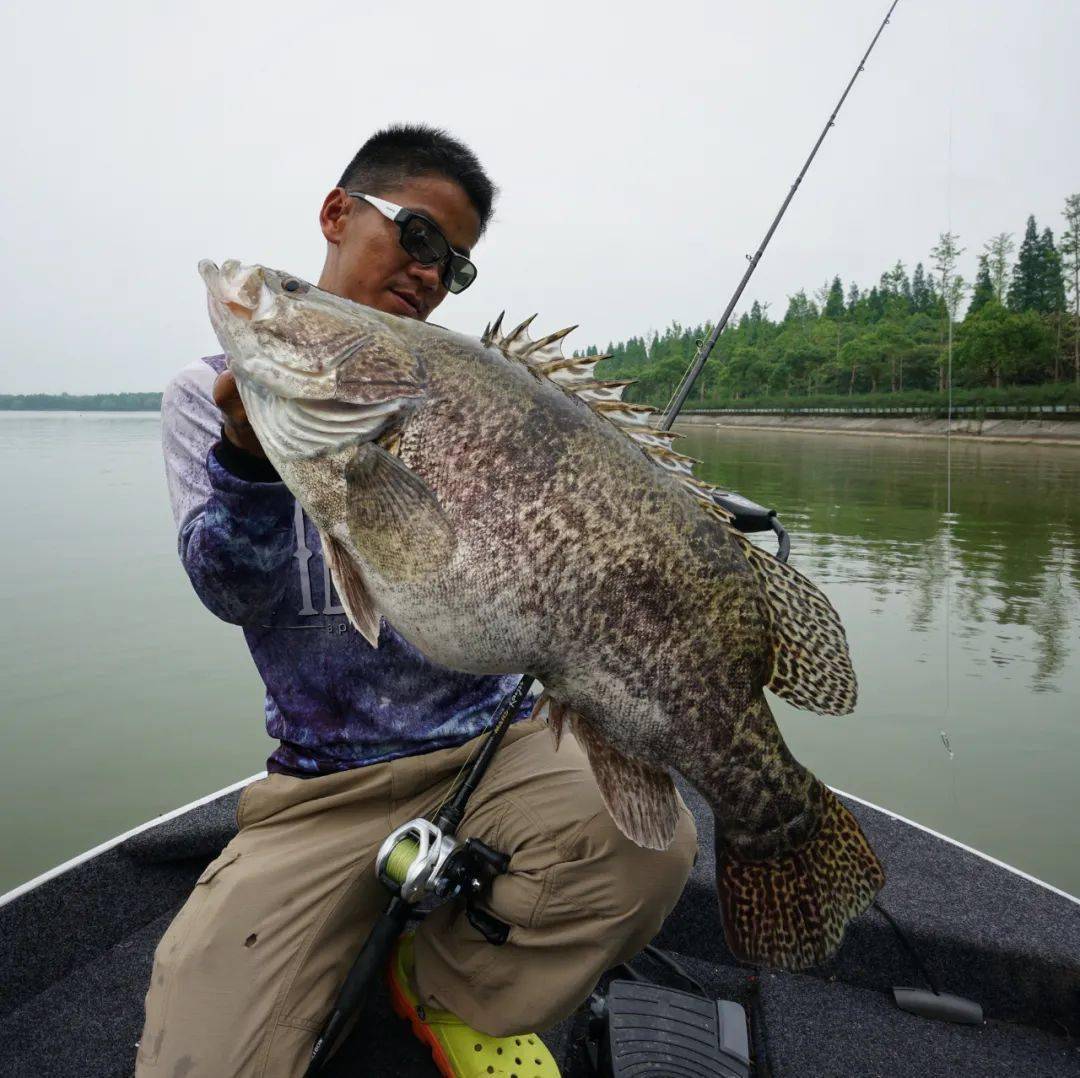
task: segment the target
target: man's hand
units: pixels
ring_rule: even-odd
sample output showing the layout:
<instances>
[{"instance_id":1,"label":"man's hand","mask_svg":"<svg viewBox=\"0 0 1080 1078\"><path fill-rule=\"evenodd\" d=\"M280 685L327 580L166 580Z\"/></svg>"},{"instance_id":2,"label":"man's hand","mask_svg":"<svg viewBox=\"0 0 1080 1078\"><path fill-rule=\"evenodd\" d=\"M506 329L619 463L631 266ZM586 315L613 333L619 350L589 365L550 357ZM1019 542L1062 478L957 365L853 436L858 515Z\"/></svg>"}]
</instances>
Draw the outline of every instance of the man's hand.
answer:
<instances>
[{"instance_id":1,"label":"man's hand","mask_svg":"<svg viewBox=\"0 0 1080 1078\"><path fill-rule=\"evenodd\" d=\"M213 398L223 417L223 428L225 436L233 445L254 456L265 459L265 454L249 421L232 372L225 369L215 380L213 387Z\"/></svg>"}]
</instances>

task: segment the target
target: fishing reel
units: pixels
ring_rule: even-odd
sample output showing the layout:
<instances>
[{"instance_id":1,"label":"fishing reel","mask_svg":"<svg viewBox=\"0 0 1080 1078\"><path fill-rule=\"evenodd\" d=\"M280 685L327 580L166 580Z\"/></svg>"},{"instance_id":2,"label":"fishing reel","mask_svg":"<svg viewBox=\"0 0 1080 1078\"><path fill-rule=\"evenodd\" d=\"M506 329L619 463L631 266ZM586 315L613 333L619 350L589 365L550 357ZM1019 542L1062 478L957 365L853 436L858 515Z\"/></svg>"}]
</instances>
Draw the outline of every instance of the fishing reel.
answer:
<instances>
[{"instance_id":1,"label":"fishing reel","mask_svg":"<svg viewBox=\"0 0 1080 1078\"><path fill-rule=\"evenodd\" d=\"M394 894L412 906L430 895L443 902L463 895L468 920L491 944L500 945L506 942L510 927L476 905L496 877L507 872L510 859L475 837L462 842L427 819L417 818L395 829L382 844L376 858L376 872L382 883Z\"/></svg>"}]
</instances>

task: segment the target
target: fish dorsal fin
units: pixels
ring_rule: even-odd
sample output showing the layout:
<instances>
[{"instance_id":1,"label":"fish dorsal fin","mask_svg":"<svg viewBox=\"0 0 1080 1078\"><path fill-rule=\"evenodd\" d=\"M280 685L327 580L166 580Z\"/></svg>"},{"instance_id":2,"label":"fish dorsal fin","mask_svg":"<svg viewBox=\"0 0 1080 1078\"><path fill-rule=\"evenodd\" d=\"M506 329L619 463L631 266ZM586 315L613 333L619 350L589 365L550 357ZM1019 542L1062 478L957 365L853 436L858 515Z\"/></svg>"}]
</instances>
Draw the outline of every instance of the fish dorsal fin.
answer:
<instances>
[{"instance_id":1,"label":"fish dorsal fin","mask_svg":"<svg viewBox=\"0 0 1080 1078\"><path fill-rule=\"evenodd\" d=\"M795 569L754 545L739 533L734 535L752 569L764 585L774 651L773 670L767 688L795 706L822 714L839 715L851 712L857 701L857 684L843 627L838 614L822 591Z\"/></svg>"},{"instance_id":2,"label":"fish dorsal fin","mask_svg":"<svg viewBox=\"0 0 1080 1078\"><path fill-rule=\"evenodd\" d=\"M677 434L657 428L662 416L651 407L622 401L622 393L634 380L603 380L596 377L595 366L610 355L565 357L562 351L562 341L576 326L568 327L534 341L527 332L536 315L531 316L505 334L502 330L503 312L497 319L486 327L481 339L486 346L496 347L509 357L518 359L537 374L556 384L566 392L579 398L623 431L657 467L678 478L682 484L714 518L728 523L735 518L714 501L712 495L721 491L692 476L694 459L674 451L671 446Z\"/></svg>"},{"instance_id":3,"label":"fish dorsal fin","mask_svg":"<svg viewBox=\"0 0 1080 1078\"><path fill-rule=\"evenodd\" d=\"M763 586L773 632L774 660L769 689L796 706L824 714L847 714L855 705L858 690L840 617L822 592L799 572L752 544L732 526L733 515L715 501L714 495L722 492L691 474L695 460L671 448L677 434L659 429L660 415L649 406L629 403L620 398L629 382L598 380L594 367L607 356L563 357L562 341L571 330L567 329L533 342L528 333L534 315L506 334L501 333L502 315L484 333L483 342L524 363L534 372L556 383L568 394L578 396L596 412L615 424L660 468L672 476L711 517L725 525ZM552 729L559 730L565 717L559 712Z\"/></svg>"},{"instance_id":4,"label":"fish dorsal fin","mask_svg":"<svg viewBox=\"0 0 1080 1078\"><path fill-rule=\"evenodd\" d=\"M548 362L539 368L540 373L566 388L587 384L595 380L595 366L602 360L611 356L600 356L563 358Z\"/></svg>"}]
</instances>

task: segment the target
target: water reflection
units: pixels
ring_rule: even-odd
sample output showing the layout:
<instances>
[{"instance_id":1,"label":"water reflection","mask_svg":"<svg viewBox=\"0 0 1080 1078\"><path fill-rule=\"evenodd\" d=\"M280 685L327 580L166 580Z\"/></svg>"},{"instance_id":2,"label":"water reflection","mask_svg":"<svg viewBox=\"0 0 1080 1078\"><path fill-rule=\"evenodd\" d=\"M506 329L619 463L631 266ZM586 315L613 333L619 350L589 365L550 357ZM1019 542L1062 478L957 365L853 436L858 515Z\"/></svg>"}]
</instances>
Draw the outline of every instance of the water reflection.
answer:
<instances>
[{"instance_id":1,"label":"water reflection","mask_svg":"<svg viewBox=\"0 0 1080 1078\"><path fill-rule=\"evenodd\" d=\"M793 556L824 588L860 586L874 616L889 617L897 596L905 598L907 626L922 634L947 617L948 638L967 658L961 676L976 676L989 665L1023 677L1032 692L1059 692L1067 661L1077 652L1080 615L1080 451L1071 448L952 442L952 512L947 512L946 454L943 441L686 429L687 437L679 448L703 460L702 474L778 509L793 538Z\"/></svg>"}]
</instances>

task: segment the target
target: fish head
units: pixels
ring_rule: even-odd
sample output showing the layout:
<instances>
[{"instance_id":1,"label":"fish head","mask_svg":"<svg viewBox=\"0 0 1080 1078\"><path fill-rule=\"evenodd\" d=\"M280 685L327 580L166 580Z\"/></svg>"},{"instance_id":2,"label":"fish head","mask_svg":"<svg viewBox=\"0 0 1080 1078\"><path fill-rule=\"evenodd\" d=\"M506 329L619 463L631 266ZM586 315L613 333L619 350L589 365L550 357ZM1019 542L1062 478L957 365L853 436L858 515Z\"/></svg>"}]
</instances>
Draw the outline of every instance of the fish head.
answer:
<instances>
[{"instance_id":1,"label":"fish head","mask_svg":"<svg viewBox=\"0 0 1080 1078\"><path fill-rule=\"evenodd\" d=\"M426 371L410 331L411 321L341 298L292 275L259 266L226 261L220 267L206 259L198 267L206 286L210 319L233 372L248 417L266 453L279 469L290 461L333 454L352 445L375 439L423 405L427 387Z\"/></svg>"},{"instance_id":2,"label":"fish head","mask_svg":"<svg viewBox=\"0 0 1080 1078\"><path fill-rule=\"evenodd\" d=\"M238 381L246 381L277 397L292 399L334 399L347 404L377 404L388 400L422 396L425 382L423 366L416 358L401 318L346 300L287 273L230 259L220 266L203 259L198 269L206 285L210 320Z\"/></svg>"}]
</instances>

